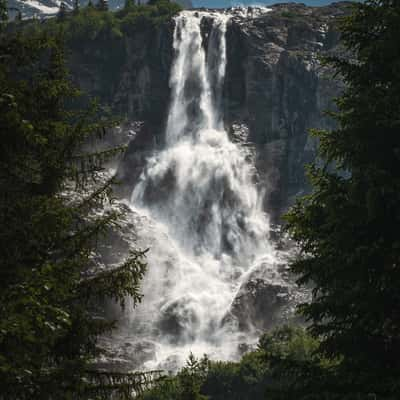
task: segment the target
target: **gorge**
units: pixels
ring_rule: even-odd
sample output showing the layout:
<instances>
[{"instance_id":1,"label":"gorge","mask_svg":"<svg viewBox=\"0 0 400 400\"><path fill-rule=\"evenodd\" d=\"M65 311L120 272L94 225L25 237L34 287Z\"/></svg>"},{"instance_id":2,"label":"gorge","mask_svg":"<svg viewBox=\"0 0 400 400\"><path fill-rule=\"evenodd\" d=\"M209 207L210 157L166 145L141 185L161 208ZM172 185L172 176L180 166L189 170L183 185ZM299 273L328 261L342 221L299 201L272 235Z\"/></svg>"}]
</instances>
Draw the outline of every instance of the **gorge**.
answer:
<instances>
[{"instance_id":1,"label":"gorge","mask_svg":"<svg viewBox=\"0 0 400 400\"><path fill-rule=\"evenodd\" d=\"M142 287L144 299L137 309L120 314L118 331L103 341L108 353L102 363L124 370L140 368L174 370L183 364L191 351L198 357L205 353L216 359L235 359L248 349L266 329L293 320L295 306L309 294L298 290L286 267L290 251L279 233L280 216L296 196L307 191L303 166L315 157L315 143L307 136L307 129L313 127L331 127L331 121L321 113L332 106L332 99L340 90L340 85L319 62L318 55L338 50L335 20L346 11L345 4L321 8L311 8L299 5L276 6L270 9L257 7L224 11L206 10L183 11L172 20L151 32L140 32L126 43L126 60L111 82L91 82L75 70L77 80L93 94L101 88L103 99L128 116L122 130L129 137L129 147L117 170L117 175L122 184L116 189L121 199L118 206L125 211L125 224L121 231L113 233L103 252L114 263L132 247L148 248L148 272Z\"/></svg>"}]
</instances>

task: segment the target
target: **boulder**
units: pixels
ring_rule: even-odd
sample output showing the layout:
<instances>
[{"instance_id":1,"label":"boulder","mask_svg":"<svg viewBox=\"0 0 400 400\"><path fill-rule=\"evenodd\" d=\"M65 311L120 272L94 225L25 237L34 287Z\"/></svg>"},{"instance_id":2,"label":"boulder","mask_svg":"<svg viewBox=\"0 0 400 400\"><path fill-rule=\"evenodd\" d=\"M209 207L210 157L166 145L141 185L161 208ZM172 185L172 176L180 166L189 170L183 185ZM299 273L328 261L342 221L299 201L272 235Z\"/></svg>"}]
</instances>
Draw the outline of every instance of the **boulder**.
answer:
<instances>
[{"instance_id":1,"label":"boulder","mask_svg":"<svg viewBox=\"0 0 400 400\"><path fill-rule=\"evenodd\" d=\"M290 291L289 287L282 284L267 281L263 279L256 278L249 280L243 284L233 302L230 311L229 317L237 321L240 330L250 330L254 329L264 331L276 325L282 318L282 309L288 306L290 299Z\"/></svg>"},{"instance_id":2,"label":"boulder","mask_svg":"<svg viewBox=\"0 0 400 400\"><path fill-rule=\"evenodd\" d=\"M171 341L177 343L181 341L193 340L195 336L197 328L200 324L200 321L193 306L192 306L190 297L183 297L168 303L161 307L159 321L158 325L160 330L163 335L168 335Z\"/></svg>"}]
</instances>

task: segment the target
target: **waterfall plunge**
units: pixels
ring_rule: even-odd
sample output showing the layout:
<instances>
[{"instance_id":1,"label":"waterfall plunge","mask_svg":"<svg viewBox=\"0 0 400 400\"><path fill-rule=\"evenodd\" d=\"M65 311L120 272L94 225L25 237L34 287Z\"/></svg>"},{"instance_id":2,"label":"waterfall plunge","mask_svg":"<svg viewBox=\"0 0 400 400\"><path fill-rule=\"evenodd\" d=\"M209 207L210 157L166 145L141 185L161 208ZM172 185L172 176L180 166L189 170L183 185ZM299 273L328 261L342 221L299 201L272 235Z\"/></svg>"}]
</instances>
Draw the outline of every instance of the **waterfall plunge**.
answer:
<instances>
[{"instance_id":1,"label":"waterfall plunge","mask_svg":"<svg viewBox=\"0 0 400 400\"><path fill-rule=\"evenodd\" d=\"M164 366L170 362L181 364L191 351L198 355L205 353L223 359L234 358L240 341L251 341L251 332L244 338L233 323L223 323L238 290L259 258L274 260L274 252L269 243L269 221L262 209L262 194L254 183L254 168L249 162L245 148L231 142L224 128L221 102L226 63L226 31L230 16L222 13L184 11L177 16L174 37L175 56L170 79L172 96L166 131L166 148L150 158L132 194L131 207L145 219L142 240L150 247L149 270L143 286L144 300L131 317L131 324L136 334L157 344L156 359L146 363L148 368ZM203 18L211 18L212 26L208 39L208 47L204 50L201 23Z\"/></svg>"}]
</instances>

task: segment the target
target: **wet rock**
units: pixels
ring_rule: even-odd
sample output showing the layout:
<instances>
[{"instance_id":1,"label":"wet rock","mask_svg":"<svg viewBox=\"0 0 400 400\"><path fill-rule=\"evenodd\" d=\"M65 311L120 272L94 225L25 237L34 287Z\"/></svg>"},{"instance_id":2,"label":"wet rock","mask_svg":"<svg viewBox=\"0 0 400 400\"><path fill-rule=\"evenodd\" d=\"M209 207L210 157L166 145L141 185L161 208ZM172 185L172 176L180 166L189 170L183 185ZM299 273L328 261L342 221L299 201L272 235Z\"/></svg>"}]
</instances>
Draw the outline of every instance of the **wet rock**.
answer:
<instances>
[{"instance_id":1,"label":"wet rock","mask_svg":"<svg viewBox=\"0 0 400 400\"><path fill-rule=\"evenodd\" d=\"M193 340L198 326L199 326L200 322L194 308L191 304L191 299L187 296L182 298L168 303L162 307L158 325L162 333L168 335L174 343L183 340Z\"/></svg>"},{"instance_id":2,"label":"wet rock","mask_svg":"<svg viewBox=\"0 0 400 400\"><path fill-rule=\"evenodd\" d=\"M137 239L137 235L134 220L134 213L125 203L114 203L113 207L113 211L119 213L120 217L119 224L110 226L99 242L96 249L96 258L99 264L109 267L114 265L118 265L129 253L130 249L132 249Z\"/></svg>"},{"instance_id":3,"label":"wet rock","mask_svg":"<svg viewBox=\"0 0 400 400\"><path fill-rule=\"evenodd\" d=\"M102 349L102 356L96 360L95 367L100 370L122 372L126 372L136 370L142 367L146 362L154 360L156 356L156 347L154 343L149 341L136 341L136 338L120 338L116 336L110 338L102 338L100 341L100 346Z\"/></svg>"},{"instance_id":4,"label":"wet rock","mask_svg":"<svg viewBox=\"0 0 400 400\"><path fill-rule=\"evenodd\" d=\"M155 149L159 146L157 128L151 127L145 123L137 121L128 125L131 139L123 158L119 164L117 171L116 177L119 183L115 188L114 192L121 198L130 198L134 185L139 179L142 173L147 160L153 153Z\"/></svg>"},{"instance_id":5,"label":"wet rock","mask_svg":"<svg viewBox=\"0 0 400 400\"><path fill-rule=\"evenodd\" d=\"M270 282L258 278L247 281L240 289L232 304L230 312L231 317L237 320L239 329L244 330L250 330L254 328L264 331L276 325L281 318L282 314L282 309L287 306L290 299L288 286L281 284Z\"/></svg>"},{"instance_id":6,"label":"wet rock","mask_svg":"<svg viewBox=\"0 0 400 400\"><path fill-rule=\"evenodd\" d=\"M182 365L182 356L177 354L176 355L172 355L166 358L159 366L160 370L171 372L175 372L175 374Z\"/></svg>"},{"instance_id":7,"label":"wet rock","mask_svg":"<svg viewBox=\"0 0 400 400\"><path fill-rule=\"evenodd\" d=\"M253 143L256 150L256 165L260 179L259 184L266 189L265 202L264 206L274 221L278 222L282 213L293 200L294 196L306 192L309 188L304 172L304 165L313 161L316 153L316 142L308 137L308 128L333 128L335 123L323 113L328 109L334 109L333 98L339 95L342 85L337 79L332 79L332 72L320 65L319 56L340 51L338 44L339 37L336 26L337 17L349 12L348 4L340 3L325 7L309 7L299 4L283 4L272 6L270 13L249 9L244 14L238 13L233 17L227 33L227 53L228 60L225 87L225 116L227 126L240 126L247 125L249 133L247 142Z\"/></svg>"}]
</instances>

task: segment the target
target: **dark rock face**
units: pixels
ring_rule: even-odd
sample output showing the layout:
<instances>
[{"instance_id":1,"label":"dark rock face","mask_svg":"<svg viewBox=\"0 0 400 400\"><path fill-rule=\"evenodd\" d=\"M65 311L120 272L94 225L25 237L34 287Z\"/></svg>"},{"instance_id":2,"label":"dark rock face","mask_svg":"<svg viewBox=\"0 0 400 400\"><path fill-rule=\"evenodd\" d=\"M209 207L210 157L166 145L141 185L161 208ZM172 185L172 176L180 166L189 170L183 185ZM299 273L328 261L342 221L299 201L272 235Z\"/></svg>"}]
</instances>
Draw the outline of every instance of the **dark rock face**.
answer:
<instances>
[{"instance_id":1,"label":"dark rock face","mask_svg":"<svg viewBox=\"0 0 400 400\"><path fill-rule=\"evenodd\" d=\"M324 7L309 7L299 4L282 4L273 6L271 12L261 13L251 8L241 12L234 12L227 31L227 67L223 98L225 115L225 124L233 140L253 149L259 184L266 189L265 207L274 222L278 222L281 215L297 195L307 192L308 188L303 166L315 159L316 143L307 133L310 128L334 128L334 122L324 115L324 111L334 108L333 100L341 91L342 84L332 77L332 71L320 65L319 57L339 50L338 42L339 38L336 28L337 18L349 12L349 3L343 2ZM169 75L173 56L173 38L174 22L170 21L153 29L139 31L116 42L104 43L94 48L75 49L71 63L74 77L81 88L95 96L117 113L131 121L143 121L130 145L118 173L123 185L118 189L121 196L129 196L133 186L139 177L145 160L154 149L162 147L164 142L163 134L170 100ZM210 21L205 17L202 27L205 47L211 25Z\"/></svg>"},{"instance_id":2,"label":"dark rock face","mask_svg":"<svg viewBox=\"0 0 400 400\"><path fill-rule=\"evenodd\" d=\"M160 311L159 327L160 331L169 336L174 341L177 343L181 340L183 341L194 338L188 337L188 326L193 327L200 325L200 321L194 310L190 303L191 301L190 297L184 298L175 301L162 307Z\"/></svg>"},{"instance_id":3,"label":"dark rock face","mask_svg":"<svg viewBox=\"0 0 400 400\"><path fill-rule=\"evenodd\" d=\"M132 133L125 159L118 169L118 178L124 184L117 187L115 191L122 197L129 197L133 184L137 181L146 159L154 148L161 145L163 141L162 133L167 115L170 97L169 76L173 55L172 45L174 25L173 20L158 26L140 29L122 38L102 38L96 41L90 46L70 43L71 51L70 66L73 79L77 86L91 97L97 98L102 105L112 110L113 114L126 120L122 128Z\"/></svg>"},{"instance_id":4,"label":"dark rock face","mask_svg":"<svg viewBox=\"0 0 400 400\"><path fill-rule=\"evenodd\" d=\"M288 269L286 256L279 260L279 264L273 263L271 264L269 260L261 260L243 282L231 304L230 309L228 313L223 320L221 324L233 324L238 327L240 331L246 332L254 330L261 332L268 330L276 326L288 323L297 323L302 322L295 316L294 312L296 305L304 301L308 298L308 294L307 290L300 291L293 281L293 277L290 273Z\"/></svg>"},{"instance_id":5,"label":"dark rock face","mask_svg":"<svg viewBox=\"0 0 400 400\"><path fill-rule=\"evenodd\" d=\"M289 291L288 287L282 284L274 283L258 278L248 280L244 283L234 301L231 308L231 317L236 318L240 330L246 331L254 327L262 331L269 329L275 325L281 318L283 307L287 306L289 298Z\"/></svg>"},{"instance_id":6,"label":"dark rock face","mask_svg":"<svg viewBox=\"0 0 400 400\"><path fill-rule=\"evenodd\" d=\"M258 13L249 9L246 14L234 13L227 31L227 55L228 59L224 92L225 125L234 140L253 148L259 184L266 188L265 207L275 222L279 221L280 215L292 202L295 196L307 192L308 188L303 166L315 159L316 143L307 133L310 128L334 128L334 122L324 115L325 110L334 108L333 100L341 91L341 83L332 77L332 72L320 64L319 57L337 51L339 36L335 27L337 18L348 12L348 3L339 3L331 6L314 8L296 4L276 5L267 13ZM163 143L162 132L168 110L169 96L168 78L173 55L172 46L173 23L152 34L152 38L141 36L127 44L129 55L113 98L113 104L126 105L124 110L131 119L140 119L145 121L143 133L131 144L123 166L124 170L137 171L132 175L122 174L127 186L131 187L139 169L137 163L138 152L143 155ZM207 46L207 33L211 25L205 18L202 28Z\"/></svg>"},{"instance_id":7,"label":"dark rock face","mask_svg":"<svg viewBox=\"0 0 400 400\"><path fill-rule=\"evenodd\" d=\"M169 75L173 54L172 44L173 26L173 20L156 27L141 28L121 38L110 37L97 39L90 46L77 43L70 43L72 56L70 62L73 77L77 85L92 97L98 98L102 104L110 108L117 116L126 117L132 121L146 121L146 135L151 137L147 140L154 142L154 137L160 134L159 128L165 120L169 102ZM142 145L144 140L140 139Z\"/></svg>"},{"instance_id":8,"label":"dark rock face","mask_svg":"<svg viewBox=\"0 0 400 400\"><path fill-rule=\"evenodd\" d=\"M333 122L322 113L326 110L334 108L332 99L340 93L341 85L337 80L333 80L331 71L320 66L319 57L337 50L339 36L335 28L337 18L347 12L347 3L338 4L332 6L311 8L300 4L288 4L274 6L271 12L251 18L251 12L246 19L239 17L233 18L228 33L228 62L225 89L225 107L226 123L229 128L234 124L248 125L249 133L248 141L255 145L257 167L262 185L267 188L265 207L276 220L292 201L294 196L308 190L304 172L304 165L315 158L316 143L309 136L307 131L311 128L333 128Z\"/></svg>"},{"instance_id":9,"label":"dark rock face","mask_svg":"<svg viewBox=\"0 0 400 400\"><path fill-rule=\"evenodd\" d=\"M156 347L154 343L149 341L137 341L135 337L115 337L103 337L100 342L103 352L102 357L93 364L98 370L118 372L124 373L133 371L142 368L143 364L156 358Z\"/></svg>"}]
</instances>

